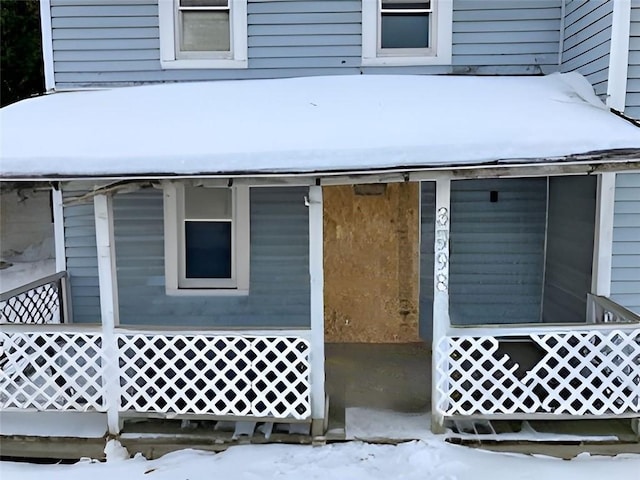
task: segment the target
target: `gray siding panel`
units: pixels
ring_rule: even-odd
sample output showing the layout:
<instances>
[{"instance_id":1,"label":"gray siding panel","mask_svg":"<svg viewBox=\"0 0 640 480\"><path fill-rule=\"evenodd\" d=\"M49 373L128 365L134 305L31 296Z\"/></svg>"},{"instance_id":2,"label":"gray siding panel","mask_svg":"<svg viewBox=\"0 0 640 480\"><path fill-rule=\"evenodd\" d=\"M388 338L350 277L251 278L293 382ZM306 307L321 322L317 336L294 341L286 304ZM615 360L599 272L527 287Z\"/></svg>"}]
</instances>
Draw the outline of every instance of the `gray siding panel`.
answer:
<instances>
[{"instance_id":1,"label":"gray siding panel","mask_svg":"<svg viewBox=\"0 0 640 480\"><path fill-rule=\"evenodd\" d=\"M249 68L238 70L161 70L159 59L159 34L156 2L145 0L76 0L52 0L52 14L55 80L58 88L70 88L87 86L122 85L167 81L289 77L294 76L371 73L454 73L529 74L556 71L560 33L561 0L517 1L494 0L479 2L472 0L458 0L454 1L453 46L453 60L451 66L361 67L361 2L354 0L335 0L249 1L248 20Z\"/></svg>"},{"instance_id":2,"label":"gray siding panel","mask_svg":"<svg viewBox=\"0 0 640 480\"><path fill-rule=\"evenodd\" d=\"M640 56L638 55L640 52L640 0L632 0L631 8L630 45L629 66L627 76L627 89L625 113L636 118L640 118Z\"/></svg>"},{"instance_id":3,"label":"gray siding panel","mask_svg":"<svg viewBox=\"0 0 640 480\"><path fill-rule=\"evenodd\" d=\"M503 323L531 323L540 321L546 209L546 179L542 178L526 179L467 180L452 182L451 202L450 311L452 323L460 325ZM490 203L490 191L498 191L498 202Z\"/></svg>"},{"instance_id":4,"label":"gray siding panel","mask_svg":"<svg viewBox=\"0 0 640 480\"><path fill-rule=\"evenodd\" d=\"M543 310L543 321L550 323L584 323L586 312L586 294L591 291L591 283L597 180L595 176L583 176L579 177L550 177L547 240L547 252L545 274Z\"/></svg>"},{"instance_id":5,"label":"gray siding panel","mask_svg":"<svg viewBox=\"0 0 640 480\"><path fill-rule=\"evenodd\" d=\"M563 34L564 37L561 72L578 71L587 77L594 87L597 94L604 100L607 92L607 82L609 62L613 1L601 0L572 0L567 3L565 14L565 26Z\"/></svg>"},{"instance_id":6,"label":"gray siding panel","mask_svg":"<svg viewBox=\"0 0 640 480\"><path fill-rule=\"evenodd\" d=\"M114 204L117 265L121 324L136 325L170 325L232 327L309 326L308 229L307 209L302 202L307 189L295 188L253 188L251 192L251 263L250 292L248 296L166 296L164 283L163 201L161 192L147 191L115 196Z\"/></svg>"},{"instance_id":7,"label":"gray siding panel","mask_svg":"<svg viewBox=\"0 0 640 480\"><path fill-rule=\"evenodd\" d=\"M460 325L511 323L531 323L540 321L543 271L546 207L546 178L467 180L452 182L451 200L450 311L452 324ZM432 184L423 184L421 231L422 235L421 256L421 287L420 302L421 335L430 335L431 309L433 294L433 262L434 194ZM490 191L498 191L498 202L490 203Z\"/></svg>"},{"instance_id":8,"label":"gray siding panel","mask_svg":"<svg viewBox=\"0 0 640 480\"><path fill-rule=\"evenodd\" d=\"M64 207L64 221L67 270L69 274L71 289L73 316L73 323L101 323L98 281L97 254L95 231L94 211L92 202L78 205ZM65 200L86 192L72 191L64 191Z\"/></svg>"},{"instance_id":9,"label":"gray siding panel","mask_svg":"<svg viewBox=\"0 0 640 480\"><path fill-rule=\"evenodd\" d=\"M614 223L611 296L613 300L640 314L640 173L619 173L616 179L616 191L614 211Z\"/></svg>"},{"instance_id":10,"label":"gray siding panel","mask_svg":"<svg viewBox=\"0 0 640 480\"><path fill-rule=\"evenodd\" d=\"M419 305L419 333L422 339L427 340L432 339L433 327L433 294L434 290L433 283L434 257L435 227L435 182L421 182L421 214L420 237L420 282Z\"/></svg>"}]
</instances>

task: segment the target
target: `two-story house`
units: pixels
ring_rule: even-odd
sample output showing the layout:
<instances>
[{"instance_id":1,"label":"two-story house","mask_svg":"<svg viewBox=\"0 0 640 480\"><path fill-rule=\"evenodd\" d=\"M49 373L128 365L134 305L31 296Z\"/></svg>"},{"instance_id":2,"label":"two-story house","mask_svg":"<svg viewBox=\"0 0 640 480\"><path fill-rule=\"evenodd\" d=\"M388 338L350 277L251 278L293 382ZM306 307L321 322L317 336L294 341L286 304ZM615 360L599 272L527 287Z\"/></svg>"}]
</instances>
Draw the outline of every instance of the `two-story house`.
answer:
<instances>
[{"instance_id":1,"label":"two-story house","mask_svg":"<svg viewBox=\"0 0 640 480\"><path fill-rule=\"evenodd\" d=\"M27 314L0 329L6 360L0 378L3 436L120 436L125 420L153 418L233 420L242 428L265 422L267 438L275 423L307 425L312 438L324 438L330 405L325 384L325 343L427 343L434 357L422 367L432 371L431 402L432 428L440 432L448 419L637 418L640 412L640 129L619 113L640 117L640 2L564 0L42 0L42 18L47 94L2 109L1 179L52 182L58 270L67 274L66 288L40 286L5 299L31 309L35 291L65 292L62 324L34 325ZM369 363L363 360L357 369L366 377Z\"/></svg>"}]
</instances>

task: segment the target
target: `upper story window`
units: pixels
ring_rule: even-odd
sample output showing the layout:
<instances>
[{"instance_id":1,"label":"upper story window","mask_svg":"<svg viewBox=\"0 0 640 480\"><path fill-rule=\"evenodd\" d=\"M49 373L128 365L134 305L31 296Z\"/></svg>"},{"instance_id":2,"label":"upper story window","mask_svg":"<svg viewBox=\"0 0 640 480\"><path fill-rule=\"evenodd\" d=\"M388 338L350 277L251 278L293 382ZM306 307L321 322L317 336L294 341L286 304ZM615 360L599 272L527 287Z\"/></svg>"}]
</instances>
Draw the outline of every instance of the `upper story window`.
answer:
<instances>
[{"instance_id":1,"label":"upper story window","mask_svg":"<svg viewBox=\"0 0 640 480\"><path fill-rule=\"evenodd\" d=\"M363 0L362 17L362 45L363 65L444 65L451 64L452 35L452 0Z\"/></svg>"},{"instance_id":2,"label":"upper story window","mask_svg":"<svg viewBox=\"0 0 640 480\"><path fill-rule=\"evenodd\" d=\"M165 186L165 280L168 294L191 293L195 294L228 293L247 293L249 286L249 187L216 187L177 183L171 183Z\"/></svg>"},{"instance_id":3,"label":"upper story window","mask_svg":"<svg viewBox=\"0 0 640 480\"><path fill-rule=\"evenodd\" d=\"M163 68L247 68L247 0L160 0L159 7L161 62Z\"/></svg>"}]
</instances>

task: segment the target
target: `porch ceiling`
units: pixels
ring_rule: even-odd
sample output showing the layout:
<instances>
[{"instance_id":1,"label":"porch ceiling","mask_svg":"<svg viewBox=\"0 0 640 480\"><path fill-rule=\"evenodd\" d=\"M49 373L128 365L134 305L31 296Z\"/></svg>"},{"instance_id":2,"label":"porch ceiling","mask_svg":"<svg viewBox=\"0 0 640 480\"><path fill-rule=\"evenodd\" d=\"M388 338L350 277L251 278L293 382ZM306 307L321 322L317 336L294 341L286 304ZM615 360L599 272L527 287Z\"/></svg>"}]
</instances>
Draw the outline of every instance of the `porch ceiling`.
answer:
<instances>
[{"instance_id":1,"label":"porch ceiling","mask_svg":"<svg viewBox=\"0 0 640 480\"><path fill-rule=\"evenodd\" d=\"M621 161L640 158L640 129L608 111L582 76L573 73L534 77L404 76L372 75L170 84L60 93L22 101L1 109L0 179L189 175L253 176L267 174L300 175L393 169L406 170L524 162L531 163L569 158L573 161L605 160L612 153Z\"/></svg>"}]
</instances>

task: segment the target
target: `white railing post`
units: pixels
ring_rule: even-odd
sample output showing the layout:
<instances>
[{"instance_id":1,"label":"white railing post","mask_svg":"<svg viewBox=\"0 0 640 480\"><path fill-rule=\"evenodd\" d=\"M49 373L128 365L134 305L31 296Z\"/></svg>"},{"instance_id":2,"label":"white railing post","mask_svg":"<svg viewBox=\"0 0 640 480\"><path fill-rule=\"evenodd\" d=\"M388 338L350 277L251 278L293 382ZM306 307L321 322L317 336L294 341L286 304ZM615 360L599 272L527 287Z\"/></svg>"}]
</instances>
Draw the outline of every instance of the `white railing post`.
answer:
<instances>
[{"instance_id":1,"label":"white railing post","mask_svg":"<svg viewBox=\"0 0 640 480\"><path fill-rule=\"evenodd\" d=\"M309 210L309 261L310 283L310 313L311 335L310 371L311 393L312 435L317 436L324 434L325 412L325 369L324 364L325 360L324 345L324 286L323 263L323 199L321 186L310 186L308 202Z\"/></svg>"},{"instance_id":2,"label":"white railing post","mask_svg":"<svg viewBox=\"0 0 640 480\"><path fill-rule=\"evenodd\" d=\"M434 284L433 317L432 362L432 399L431 428L434 433L444 433L444 413L440 408L441 402L439 385L443 384L442 374L438 368L439 364L439 348L448 331L450 325L449 310L449 245L450 223L450 200L451 182L449 178L436 180L436 206L435 229L434 262Z\"/></svg>"},{"instance_id":3,"label":"white railing post","mask_svg":"<svg viewBox=\"0 0 640 480\"><path fill-rule=\"evenodd\" d=\"M119 407L120 401L118 363L118 352L115 333L115 326L118 321L118 304L116 274L112 200L111 196L102 194L94 196L94 208L98 265L101 317L103 341L103 366L105 401L109 433L115 435L119 433Z\"/></svg>"}]
</instances>

